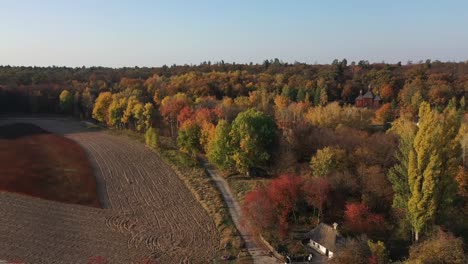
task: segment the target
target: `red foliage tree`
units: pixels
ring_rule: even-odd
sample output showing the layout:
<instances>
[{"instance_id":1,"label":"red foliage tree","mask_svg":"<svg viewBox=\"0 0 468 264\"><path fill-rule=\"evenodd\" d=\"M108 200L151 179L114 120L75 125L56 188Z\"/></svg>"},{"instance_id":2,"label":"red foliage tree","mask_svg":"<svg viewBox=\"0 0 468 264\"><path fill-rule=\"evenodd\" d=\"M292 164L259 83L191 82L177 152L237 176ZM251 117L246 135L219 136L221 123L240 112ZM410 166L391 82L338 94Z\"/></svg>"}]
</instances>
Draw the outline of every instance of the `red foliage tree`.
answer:
<instances>
[{"instance_id":1,"label":"red foliage tree","mask_svg":"<svg viewBox=\"0 0 468 264\"><path fill-rule=\"evenodd\" d=\"M385 221L383 216L379 214L375 214L370 212L368 206L364 204L360 203L347 203L345 211L345 226L351 231L356 233L360 233L373 234L382 231L385 226Z\"/></svg>"},{"instance_id":2,"label":"red foliage tree","mask_svg":"<svg viewBox=\"0 0 468 264\"><path fill-rule=\"evenodd\" d=\"M205 108L199 108L201 109L197 109L195 113L195 119L197 123L201 124L205 122L214 123L215 123L217 119L217 115L215 111L213 109Z\"/></svg>"},{"instance_id":3,"label":"red foliage tree","mask_svg":"<svg viewBox=\"0 0 468 264\"><path fill-rule=\"evenodd\" d=\"M178 127L178 125L177 118L181 110L186 106L191 104L191 101L186 94L180 93L175 94L177 95L171 96L167 96L161 101L160 108L161 115L165 118L166 122L168 122L171 126L171 135L173 135L173 123L176 123Z\"/></svg>"},{"instance_id":4,"label":"red foliage tree","mask_svg":"<svg viewBox=\"0 0 468 264\"><path fill-rule=\"evenodd\" d=\"M192 118L194 114L194 112L191 107L187 106L185 106L185 107L181 109L177 117L177 122L178 120L179 124L183 124L186 120L188 120Z\"/></svg>"},{"instance_id":5,"label":"red foliage tree","mask_svg":"<svg viewBox=\"0 0 468 264\"><path fill-rule=\"evenodd\" d=\"M267 194L265 188L258 188L246 194L242 210L245 218L249 220L250 225L249 226L254 232L258 233L262 231L270 230L274 230L278 219L276 218L278 217L276 211Z\"/></svg>"},{"instance_id":6,"label":"red foliage tree","mask_svg":"<svg viewBox=\"0 0 468 264\"><path fill-rule=\"evenodd\" d=\"M303 186L303 190L305 199L308 205L312 206L318 210L318 218L320 219L323 207L329 198L330 189L330 185L327 179L321 177L317 177L310 180L306 182Z\"/></svg>"},{"instance_id":7,"label":"red foliage tree","mask_svg":"<svg viewBox=\"0 0 468 264\"><path fill-rule=\"evenodd\" d=\"M243 206L244 216L248 219L252 226L251 227L257 232L263 231L270 232L275 232L279 231L280 236L284 238L287 234L289 230L289 226L290 216L293 215L295 220L296 208L298 203L302 197L301 191L302 179L298 177L287 174L280 176L272 181L270 183L266 188L258 188L252 191L247 194Z\"/></svg>"},{"instance_id":8,"label":"red foliage tree","mask_svg":"<svg viewBox=\"0 0 468 264\"><path fill-rule=\"evenodd\" d=\"M267 193L273 205L278 213L280 229L280 235L284 237L287 233L289 226L289 218L291 214L292 214L296 220L296 206L298 202L302 197L301 192L302 178L288 174L285 174L280 176L274 180L270 183L267 189Z\"/></svg>"}]
</instances>

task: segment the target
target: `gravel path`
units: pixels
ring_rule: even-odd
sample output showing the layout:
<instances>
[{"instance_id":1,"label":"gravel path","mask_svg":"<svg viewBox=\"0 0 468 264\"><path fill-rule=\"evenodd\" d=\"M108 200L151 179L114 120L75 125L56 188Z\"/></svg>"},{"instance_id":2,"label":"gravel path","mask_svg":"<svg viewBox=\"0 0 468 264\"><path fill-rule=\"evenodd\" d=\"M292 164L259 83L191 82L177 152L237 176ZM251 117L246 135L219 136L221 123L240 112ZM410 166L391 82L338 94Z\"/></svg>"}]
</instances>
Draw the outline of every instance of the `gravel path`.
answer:
<instances>
[{"instance_id":1,"label":"gravel path","mask_svg":"<svg viewBox=\"0 0 468 264\"><path fill-rule=\"evenodd\" d=\"M282 263L277 259L270 256L268 251L258 244L255 239L245 226L242 225L240 221L241 221L242 213L239 204L232 193L230 188L227 182L217 171L212 164L203 159L203 165L210 175L215 182L219 190L220 190L227 205L232 218L236 226L244 240L248 251L252 256L255 264L267 264Z\"/></svg>"},{"instance_id":2,"label":"gravel path","mask_svg":"<svg viewBox=\"0 0 468 264\"><path fill-rule=\"evenodd\" d=\"M0 193L0 259L15 260L31 263L87 263L88 258L94 256L102 256L112 263L140 263L144 258L153 257L156 263L209 263L218 257L220 238L213 221L174 172L155 154L142 144L128 138L115 136L102 131L95 131L87 129L79 122L63 118L13 118L0 120L0 124L17 122L32 123L52 132L63 135L79 143L87 152L96 172L98 191L104 209L99 209L76 205L65 204L8 193Z\"/></svg>"}]
</instances>

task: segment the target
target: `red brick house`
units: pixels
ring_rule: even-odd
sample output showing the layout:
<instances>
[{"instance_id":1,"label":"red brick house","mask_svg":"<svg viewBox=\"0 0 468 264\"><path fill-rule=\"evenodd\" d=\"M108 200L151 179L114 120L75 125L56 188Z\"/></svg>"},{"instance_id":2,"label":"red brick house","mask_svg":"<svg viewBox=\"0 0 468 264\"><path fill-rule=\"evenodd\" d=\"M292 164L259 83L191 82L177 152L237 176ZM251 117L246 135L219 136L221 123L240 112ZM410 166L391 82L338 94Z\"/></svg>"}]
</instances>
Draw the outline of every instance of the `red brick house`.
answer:
<instances>
[{"instance_id":1,"label":"red brick house","mask_svg":"<svg viewBox=\"0 0 468 264\"><path fill-rule=\"evenodd\" d=\"M371 90L370 87L369 89L363 96L362 91L361 89L360 94L355 100L355 106L358 107L376 108L380 107L382 99L381 98L379 95L375 95Z\"/></svg>"}]
</instances>

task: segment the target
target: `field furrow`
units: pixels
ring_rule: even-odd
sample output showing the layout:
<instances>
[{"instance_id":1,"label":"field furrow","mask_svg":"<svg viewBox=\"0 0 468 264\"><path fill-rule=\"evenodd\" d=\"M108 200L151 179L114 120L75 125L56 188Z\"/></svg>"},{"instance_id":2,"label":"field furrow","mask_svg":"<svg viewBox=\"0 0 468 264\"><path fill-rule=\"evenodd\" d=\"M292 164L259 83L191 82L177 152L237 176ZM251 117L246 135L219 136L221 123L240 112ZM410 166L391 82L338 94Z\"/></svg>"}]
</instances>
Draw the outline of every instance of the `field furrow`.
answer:
<instances>
[{"instance_id":1,"label":"field furrow","mask_svg":"<svg viewBox=\"0 0 468 264\"><path fill-rule=\"evenodd\" d=\"M86 151L95 169L99 195L104 209L54 202L10 193L0 193L0 212L2 220L0 227L0 259L24 261L28 263L85 263L90 257L101 256L109 260L109 263L136 263L150 256L154 257L156 263L211 263L219 250L219 236L213 221L169 166L142 144L127 138L115 136L103 131L88 130L82 126L80 122L57 118L14 118L0 120L0 125L15 122L32 123L52 132L63 135L79 143Z\"/></svg>"}]
</instances>

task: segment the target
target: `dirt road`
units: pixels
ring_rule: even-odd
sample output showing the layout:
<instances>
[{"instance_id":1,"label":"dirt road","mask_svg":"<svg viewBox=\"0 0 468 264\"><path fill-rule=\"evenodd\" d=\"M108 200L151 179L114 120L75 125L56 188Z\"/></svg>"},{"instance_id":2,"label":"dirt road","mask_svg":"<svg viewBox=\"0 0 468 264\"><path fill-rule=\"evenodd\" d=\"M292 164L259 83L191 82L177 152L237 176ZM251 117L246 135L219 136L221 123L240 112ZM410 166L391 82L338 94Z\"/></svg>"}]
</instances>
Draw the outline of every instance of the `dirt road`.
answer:
<instances>
[{"instance_id":1,"label":"dirt road","mask_svg":"<svg viewBox=\"0 0 468 264\"><path fill-rule=\"evenodd\" d=\"M250 233L245 226L241 225L241 209L236 199L235 199L227 182L217 171L214 166L204 160L202 160L204 166L208 172L215 182L218 188L221 192L226 203L229 209L229 211L234 222L245 242L247 250L252 256L255 264L267 264L282 263L277 259L270 256L268 251L263 248L254 238Z\"/></svg>"},{"instance_id":2,"label":"dirt road","mask_svg":"<svg viewBox=\"0 0 468 264\"><path fill-rule=\"evenodd\" d=\"M79 143L87 152L97 172L98 188L101 202L106 209L99 209L76 205L63 204L9 193L0 193L0 259L23 261L27 263L86 263L90 257L100 256L112 263L138 263L150 256L154 257L156 263L212 263L219 251L219 235L212 220L177 176L158 156L143 145L130 139L111 135L105 132L86 129L80 122L62 118L2 118L0 124L16 122L33 123L49 131L63 135Z\"/></svg>"}]
</instances>

